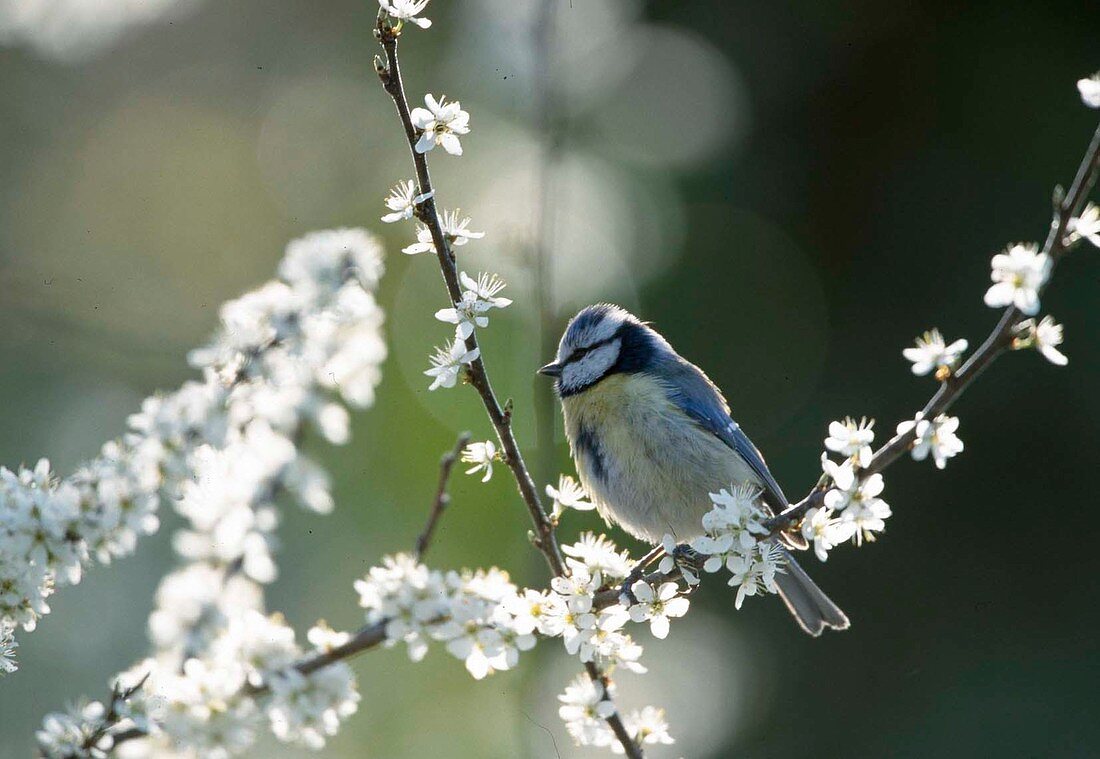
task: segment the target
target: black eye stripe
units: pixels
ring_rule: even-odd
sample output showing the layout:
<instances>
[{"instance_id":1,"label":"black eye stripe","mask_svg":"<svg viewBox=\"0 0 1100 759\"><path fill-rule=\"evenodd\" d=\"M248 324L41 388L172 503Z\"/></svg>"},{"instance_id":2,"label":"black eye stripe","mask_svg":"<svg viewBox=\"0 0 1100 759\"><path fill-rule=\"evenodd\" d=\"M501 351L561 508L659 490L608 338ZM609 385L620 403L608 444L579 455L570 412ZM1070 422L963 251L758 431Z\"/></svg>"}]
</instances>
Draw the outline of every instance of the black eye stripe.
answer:
<instances>
[{"instance_id":1,"label":"black eye stripe","mask_svg":"<svg viewBox=\"0 0 1100 759\"><path fill-rule=\"evenodd\" d=\"M576 349L566 358L564 364L572 363L579 360L592 351L598 348L611 343L619 337L617 333L603 340L586 347Z\"/></svg>"}]
</instances>

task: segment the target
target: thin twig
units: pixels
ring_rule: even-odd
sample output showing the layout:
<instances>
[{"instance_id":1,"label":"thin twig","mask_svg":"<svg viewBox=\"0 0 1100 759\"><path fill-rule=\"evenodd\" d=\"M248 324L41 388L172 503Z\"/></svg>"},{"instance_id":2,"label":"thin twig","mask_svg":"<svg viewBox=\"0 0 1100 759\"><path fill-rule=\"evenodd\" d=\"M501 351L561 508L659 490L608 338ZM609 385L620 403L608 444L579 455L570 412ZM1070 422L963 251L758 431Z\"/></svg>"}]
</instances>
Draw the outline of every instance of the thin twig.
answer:
<instances>
[{"instance_id":1,"label":"thin twig","mask_svg":"<svg viewBox=\"0 0 1100 759\"><path fill-rule=\"evenodd\" d=\"M419 136L413 123L403 83L397 50L400 31L388 25L384 15L380 14L375 34L385 53L385 60L376 59L376 71L383 87L393 100L403 127L414 166L420 193L429 196L417 207L417 216L427 227L431 235L440 269L452 304L457 305L462 300L455 257L440 222L426 157L415 149ZM467 377L479 394L502 447L505 461L512 473L535 528L531 542L544 556L554 576L566 575L566 568L552 521L542 504L537 489L514 436L511 424L511 401L502 408L493 390L483 359L479 352L468 368ZM631 759L643 757L641 749L630 737L617 712L606 720ZM476 335L472 333L464 340L468 351L479 350ZM589 670L600 678L604 677L593 664Z\"/></svg>"},{"instance_id":2,"label":"thin twig","mask_svg":"<svg viewBox=\"0 0 1100 759\"><path fill-rule=\"evenodd\" d=\"M542 552L554 576L564 574L565 566L552 523L540 500L536 486L525 462L512 430L510 403L502 407L493 389L483 359L479 356L468 366L467 377L479 394L502 447L504 460L512 473L535 528L534 545ZM378 60L376 70L383 87L393 100L404 129L421 194L432 194L433 188L425 156L415 150L418 134L413 124L402 80L397 52L398 34L381 19L375 33L385 53L385 61ZM434 196L423 201L418 208L417 216L430 231L439 265L452 305L461 302L461 292L455 258L441 224ZM464 341L468 351L478 350L477 336L473 333Z\"/></svg>"},{"instance_id":3,"label":"thin twig","mask_svg":"<svg viewBox=\"0 0 1100 759\"><path fill-rule=\"evenodd\" d=\"M464 432L459 435L453 448L441 458L438 483L427 523L418 537L415 544L414 554L417 560L421 560L430 545L436 527L443 513L449 505L450 499L447 488L451 474L461 452L470 441L472 435L468 432Z\"/></svg>"},{"instance_id":4,"label":"thin twig","mask_svg":"<svg viewBox=\"0 0 1100 759\"><path fill-rule=\"evenodd\" d=\"M626 756L630 759L644 759L644 753L640 745L635 741L626 728L617 710L611 715L605 719L623 748ZM594 682L598 682L603 686L605 699L610 701L610 679L606 674L602 673L594 662L586 662L585 668L589 676Z\"/></svg>"},{"instance_id":5,"label":"thin twig","mask_svg":"<svg viewBox=\"0 0 1100 759\"><path fill-rule=\"evenodd\" d=\"M1011 346L1015 328L1023 315L1014 305L1006 308L994 329L981 345L958 370L950 374L940 385L921 411L922 418L930 420L947 411L963 392L991 363ZM1056 189L1054 214L1049 232L1042 248L1055 265L1068 250L1068 228L1070 220L1080 215L1100 172L1100 126L1098 126L1079 166L1069 191L1062 195L1060 187ZM913 428L897 434L876 451L868 466L860 471L861 475L867 476L884 470L912 446L917 435ZM816 486L805 498L768 522L767 526L774 531L780 531L801 519L807 511L820 505L824 497L824 489Z\"/></svg>"}]
</instances>

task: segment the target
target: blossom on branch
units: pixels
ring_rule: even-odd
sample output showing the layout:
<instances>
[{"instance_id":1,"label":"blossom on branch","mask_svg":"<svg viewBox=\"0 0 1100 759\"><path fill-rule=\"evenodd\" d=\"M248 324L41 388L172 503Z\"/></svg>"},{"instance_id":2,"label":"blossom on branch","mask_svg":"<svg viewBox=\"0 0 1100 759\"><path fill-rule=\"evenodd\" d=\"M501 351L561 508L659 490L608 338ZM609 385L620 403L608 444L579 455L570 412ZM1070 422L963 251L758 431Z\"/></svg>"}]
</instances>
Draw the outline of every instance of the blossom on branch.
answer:
<instances>
[{"instance_id":1,"label":"blossom on branch","mask_svg":"<svg viewBox=\"0 0 1100 759\"><path fill-rule=\"evenodd\" d=\"M459 101L447 102L442 95L438 100L429 93L425 97L426 108L417 107L412 109L410 116L413 125L421 134L415 145L416 153L425 153L430 151L437 145L442 146L445 151L453 155L461 155L463 151L458 136L469 133L469 113L461 109Z\"/></svg>"},{"instance_id":2,"label":"blossom on branch","mask_svg":"<svg viewBox=\"0 0 1100 759\"><path fill-rule=\"evenodd\" d=\"M991 278L994 283L987 291L984 300L989 307L1014 306L1027 315L1035 315L1039 309L1039 291L1049 278L1053 263L1049 255L1038 250L1038 246L1032 243L1018 243L1010 246L1005 252L993 256L991 263Z\"/></svg>"},{"instance_id":3,"label":"blossom on branch","mask_svg":"<svg viewBox=\"0 0 1100 759\"><path fill-rule=\"evenodd\" d=\"M461 247L473 239L480 239L485 236L485 232L477 232L467 229L472 220L469 216L461 216L458 209L442 211L439 218L440 226L444 236L452 247ZM408 255L415 255L427 252L436 252L431 230L423 224L418 224L416 233L417 237L417 242L403 248L402 252Z\"/></svg>"},{"instance_id":4,"label":"blossom on branch","mask_svg":"<svg viewBox=\"0 0 1100 759\"><path fill-rule=\"evenodd\" d=\"M1100 206L1093 203L1088 203L1078 218L1072 218L1067 225L1067 230L1070 234L1071 243L1083 238L1088 240L1093 245L1100 248Z\"/></svg>"},{"instance_id":5,"label":"blossom on branch","mask_svg":"<svg viewBox=\"0 0 1100 759\"><path fill-rule=\"evenodd\" d=\"M1031 348L1037 349L1047 360L1056 365L1061 366L1068 364L1068 357L1056 348L1064 342L1063 326L1057 323L1051 316L1047 315L1037 322L1034 318L1026 320L1015 326L1016 335L1012 343L1012 349L1017 350Z\"/></svg>"},{"instance_id":6,"label":"blossom on branch","mask_svg":"<svg viewBox=\"0 0 1100 759\"><path fill-rule=\"evenodd\" d=\"M935 369L937 379L945 379L949 372L954 369L968 345L968 340L959 339L947 345L939 329L931 329L915 339L916 347L905 348L902 355L913 363L912 373L922 377Z\"/></svg>"},{"instance_id":7,"label":"blossom on branch","mask_svg":"<svg viewBox=\"0 0 1100 759\"><path fill-rule=\"evenodd\" d=\"M946 460L963 451L964 447L963 441L957 437L956 432L959 426L959 419L941 414L931 421L924 419L922 413L918 413L914 419L900 423L897 428L898 434L904 434L915 430L915 438L911 455L914 460L921 461L931 454L937 468L942 469L946 467Z\"/></svg>"},{"instance_id":8,"label":"blossom on branch","mask_svg":"<svg viewBox=\"0 0 1100 759\"><path fill-rule=\"evenodd\" d=\"M782 555L763 539L770 533L763 523L765 516L759 502L762 491L753 485L743 485L730 491L724 490L709 495L714 507L701 520L707 534L692 541L689 547L706 557L702 567L705 572L714 573L725 567L731 575L728 585L738 588L735 605L739 610L746 596L778 592L774 580L776 573L784 571Z\"/></svg>"},{"instance_id":9,"label":"blossom on branch","mask_svg":"<svg viewBox=\"0 0 1100 759\"><path fill-rule=\"evenodd\" d=\"M432 367L424 371L426 375L434 378L428 390L434 390L439 387L452 388L456 385L458 376L463 367L475 361L480 355L479 349L468 350L464 342L456 338L440 347L436 347L433 355L429 357Z\"/></svg>"},{"instance_id":10,"label":"blossom on branch","mask_svg":"<svg viewBox=\"0 0 1100 759\"><path fill-rule=\"evenodd\" d=\"M829 424L829 436L825 439L824 444L827 449L853 459L860 467L866 467L870 462L873 452L870 445L874 439L874 434L873 430L874 420L861 419L858 423L850 417L846 417L843 422L835 421Z\"/></svg>"},{"instance_id":11,"label":"blossom on branch","mask_svg":"<svg viewBox=\"0 0 1100 759\"><path fill-rule=\"evenodd\" d=\"M390 190L390 194L385 200L386 205L392 212L381 217L381 222L390 223L410 219L414 216L419 205L434 195L434 192L424 193L417 193L418 188L412 180L402 180Z\"/></svg>"},{"instance_id":12,"label":"blossom on branch","mask_svg":"<svg viewBox=\"0 0 1100 759\"><path fill-rule=\"evenodd\" d=\"M643 580L639 580L631 586L631 592L636 600L628 609L630 618L635 622L649 621L651 633L657 638L662 639L667 637L670 627L670 618L682 617L687 613L689 606L688 599L680 595L678 585L673 582L663 582L656 589Z\"/></svg>"},{"instance_id":13,"label":"blossom on branch","mask_svg":"<svg viewBox=\"0 0 1100 759\"><path fill-rule=\"evenodd\" d=\"M582 673L575 678L557 698L562 704L559 708L559 717L563 720L570 735L578 746L606 747L615 742L615 737L606 724L605 720L617 712L602 682L593 681L588 675Z\"/></svg>"},{"instance_id":14,"label":"blossom on branch","mask_svg":"<svg viewBox=\"0 0 1100 759\"><path fill-rule=\"evenodd\" d=\"M580 511L588 511L595 508L595 504L585 500L588 496L584 488L572 477L568 475L560 475L557 487L547 485L545 489L546 494L553 501L552 518L560 518L566 509L572 509Z\"/></svg>"},{"instance_id":15,"label":"blossom on branch","mask_svg":"<svg viewBox=\"0 0 1100 759\"><path fill-rule=\"evenodd\" d=\"M474 332L475 327L483 328L488 326L489 320L485 314L493 308L504 308L512 303L511 299L496 296L507 284L495 274L479 274L476 282L464 272L460 272L460 281L465 288L458 303L451 308L439 310L435 315L437 320L456 325L456 336L463 341Z\"/></svg>"},{"instance_id":16,"label":"blossom on branch","mask_svg":"<svg viewBox=\"0 0 1100 759\"><path fill-rule=\"evenodd\" d=\"M628 732L636 743L643 745L673 745L675 741L668 732L668 725L664 710L653 706L648 706L624 715L623 722ZM625 751L619 742L615 741L611 746L612 752L616 754L621 754Z\"/></svg>"},{"instance_id":17,"label":"blossom on branch","mask_svg":"<svg viewBox=\"0 0 1100 759\"><path fill-rule=\"evenodd\" d=\"M18 668L15 651L18 647L18 643L14 639L14 632L13 627L5 623L0 623L0 676L15 672Z\"/></svg>"},{"instance_id":18,"label":"blossom on branch","mask_svg":"<svg viewBox=\"0 0 1100 759\"><path fill-rule=\"evenodd\" d=\"M606 535L589 532L582 532L577 543L562 546L562 552L586 567L590 573L598 573L605 581L625 578L634 566L627 550L619 551L616 545Z\"/></svg>"},{"instance_id":19,"label":"blossom on branch","mask_svg":"<svg viewBox=\"0 0 1100 759\"><path fill-rule=\"evenodd\" d=\"M885 531L885 520L893 514L888 504L879 497L884 489L884 479L881 473L875 473L867 477L845 477L839 470L826 466L827 473L832 469L838 476L832 477L836 486L827 492L824 499L824 506L836 513L840 513L840 524L831 539L850 530L851 536L859 546L864 539L874 542L874 533Z\"/></svg>"},{"instance_id":20,"label":"blossom on branch","mask_svg":"<svg viewBox=\"0 0 1100 759\"><path fill-rule=\"evenodd\" d=\"M69 708L67 712L58 712L47 715L41 727L36 733L36 740L40 755L45 759L67 759L71 757L89 757L93 759L106 759L114 745L113 736L99 733L106 713L104 705L97 701L80 701Z\"/></svg>"},{"instance_id":21,"label":"blossom on branch","mask_svg":"<svg viewBox=\"0 0 1100 759\"><path fill-rule=\"evenodd\" d=\"M391 17L401 22L409 21L422 29L428 29L432 24L431 20L424 18L418 18L419 14L425 9L428 4L429 0L378 0L381 10Z\"/></svg>"},{"instance_id":22,"label":"blossom on branch","mask_svg":"<svg viewBox=\"0 0 1100 759\"><path fill-rule=\"evenodd\" d=\"M1090 108L1100 108L1100 72L1089 77L1078 80L1077 85L1083 103Z\"/></svg>"},{"instance_id":23,"label":"blossom on branch","mask_svg":"<svg viewBox=\"0 0 1100 759\"><path fill-rule=\"evenodd\" d=\"M467 445L462 452L460 460L464 463L471 463L475 465L466 470L466 474L472 474L484 470L485 473L481 481L486 483L491 479L493 461L498 458L496 446L491 440L481 442L474 442Z\"/></svg>"},{"instance_id":24,"label":"blossom on branch","mask_svg":"<svg viewBox=\"0 0 1100 759\"><path fill-rule=\"evenodd\" d=\"M826 561L830 550L837 545L852 537L853 526L835 518L833 510L826 507L821 507L808 510L802 522L802 536L812 543L815 554L820 561Z\"/></svg>"}]
</instances>

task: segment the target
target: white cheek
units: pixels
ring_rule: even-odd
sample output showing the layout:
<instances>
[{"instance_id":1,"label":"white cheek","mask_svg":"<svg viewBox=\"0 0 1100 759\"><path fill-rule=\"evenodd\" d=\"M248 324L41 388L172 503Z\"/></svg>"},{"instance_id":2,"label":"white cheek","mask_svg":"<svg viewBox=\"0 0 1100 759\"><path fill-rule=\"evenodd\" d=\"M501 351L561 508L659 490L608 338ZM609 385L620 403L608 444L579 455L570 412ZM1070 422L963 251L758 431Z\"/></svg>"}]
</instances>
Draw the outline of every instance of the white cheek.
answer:
<instances>
[{"instance_id":1,"label":"white cheek","mask_svg":"<svg viewBox=\"0 0 1100 759\"><path fill-rule=\"evenodd\" d=\"M578 361L567 363L563 370L561 378L561 387L566 390L572 390L582 388L597 381L605 375L615 363L618 358L621 342L617 340L591 351Z\"/></svg>"}]
</instances>

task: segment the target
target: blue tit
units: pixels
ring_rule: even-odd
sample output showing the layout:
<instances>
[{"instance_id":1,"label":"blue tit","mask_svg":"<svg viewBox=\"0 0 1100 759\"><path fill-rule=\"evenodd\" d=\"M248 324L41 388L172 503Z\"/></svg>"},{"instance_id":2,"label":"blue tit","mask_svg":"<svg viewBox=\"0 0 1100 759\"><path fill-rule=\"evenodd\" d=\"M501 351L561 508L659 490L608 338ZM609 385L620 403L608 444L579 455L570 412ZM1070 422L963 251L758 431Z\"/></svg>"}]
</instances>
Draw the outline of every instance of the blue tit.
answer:
<instances>
[{"instance_id":1,"label":"blue tit","mask_svg":"<svg viewBox=\"0 0 1100 759\"><path fill-rule=\"evenodd\" d=\"M762 502L775 514L789 504L758 450L731 417L726 399L704 372L680 356L660 334L621 307L602 303L582 309L567 326L554 361L538 371L555 378L572 455L581 481L603 517L618 524L635 537L657 544L668 533L681 543L702 535L702 518L711 506L708 493L747 483L762 489ZM817 586L783 548L786 561L785 571L777 575L779 594L803 630L817 636L826 628L846 629L850 620ZM789 546L805 547L801 535L789 534L782 537Z\"/></svg>"}]
</instances>

